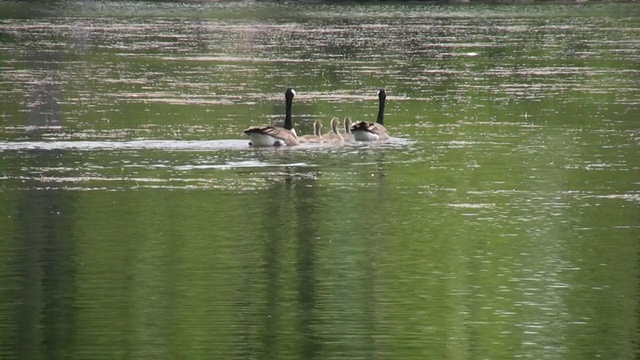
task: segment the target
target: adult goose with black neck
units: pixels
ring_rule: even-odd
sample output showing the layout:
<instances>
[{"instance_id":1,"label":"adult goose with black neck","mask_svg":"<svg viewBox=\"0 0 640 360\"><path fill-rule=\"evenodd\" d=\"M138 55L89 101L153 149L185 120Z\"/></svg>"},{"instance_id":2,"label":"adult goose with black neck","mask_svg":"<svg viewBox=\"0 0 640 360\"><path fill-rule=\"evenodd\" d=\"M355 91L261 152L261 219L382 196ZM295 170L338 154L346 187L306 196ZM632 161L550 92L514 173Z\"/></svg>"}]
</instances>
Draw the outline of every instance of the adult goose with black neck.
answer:
<instances>
[{"instance_id":1,"label":"adult goose with black neck","mask_svg":"<svg viewBox=\"0 0 640 360\"><path fill-rule=\"evenodd\" d=\"M292 102L295 95L294 89L288 88L285 93L285 100L286 106L284 127L270 126L255 126L247 128L244 133L248 135L250 140L250 145L255 146L292 146L299 145L299 141L294 129L291 114Z\"/></svg>"},{"instance_id":2,"label":"adult goose with black neck","mask_svg":"<svg viewBox=\"0 0 640 360\"><path fill-rule=\"evenodd\" d=\"M376 122L372 122L362 121L352 124L351 130L354 140L359 141L371 141L386 140L390 138L384 124L384 110L386 98L386 93L385 89L378 90L379 106L377 118Z\"/></svg>"}]
</instances>

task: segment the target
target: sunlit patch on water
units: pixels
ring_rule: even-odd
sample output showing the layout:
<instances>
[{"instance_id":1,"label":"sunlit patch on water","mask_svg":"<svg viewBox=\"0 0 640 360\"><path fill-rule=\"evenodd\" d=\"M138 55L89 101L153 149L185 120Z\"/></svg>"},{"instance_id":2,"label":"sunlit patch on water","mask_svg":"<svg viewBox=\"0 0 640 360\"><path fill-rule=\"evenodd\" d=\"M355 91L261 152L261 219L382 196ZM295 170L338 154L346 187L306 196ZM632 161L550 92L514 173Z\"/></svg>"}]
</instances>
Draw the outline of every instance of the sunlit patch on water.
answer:
<instances>
[{"instance_id":1,"label":"sunlit patch on water","mask_svg":"<svg viewBox=\"0 0 640 360\"><path fill-rule=\"evenodd\" d=\"M272 163L255 160L249 160L247 161L230 161L220 164L194 164L180 165L158 164L130 164L122 165L122 168L129 168L133 169L137 168L144 169L160 169L173 170L183 172L187 172L201 170L216 169L223 170L247 168L285 167L311 167L316 165L304 163ZM55 170L53 169L45 169L48 170Z\"/></svg>"},{"instance_id":2,"label":"sunlit patch on water","mask_svg":"<svg viewBox=\"0 0 640 360\"><path fill-rule=\"evenodd\" d=\"M220 140L198 141L159 140L106 141L30 141L0 142L0 152L25 159L20 166L7 169L0 180L11 184L17 189L49 189L86 190L117 190L151 188L180 189L224 189L238 191L254 191L288 179L316 179L319 169L323 168L323 178L343 182L344 167L368 169L378 167L381 160L362 162L364 158L379 159L386 156L385 162L401 164L407 161L401 155L410 150L416 142L400 138L392 138L388 141L336 144L303 144L293 147L273 147L255 148L248 145L248 140ZM340 166L334 171L326 165L336 164ZM64 159L64 165L59 164L59 159ZM364 183L366 187L376 185Z\"/></svg>"},{"instance_id":3,"label":"sunlit patch on water","mask_svg":"<svg viewBox=\"0 0 640 360\"><path fill-rule=\"evenodd\" d=\"M600 195L596 195L586 196L589 197L604 199L619 199L637 203L640 203L640 193L631 193L627 194L618 194Z\"/></svg>"},{"instance_id":4,"label":"sunlit patch on water","mask_svg":"<svg viewBox=\"0 0 640 360\"><path fill-rule=\"evenodd\" d=\"M199 178L180 178L164 179L148 177L86 176L39 176L29 177L27 176L13 177L2 176L0 180L18 180L23 184L17 189L24 190L55 190L106 191L117 191L131 189L153 188L158 189L162 188L167 189L228 189L232 187L241 189L247 186L245 181L245 186L238 186L242 183L223 179ZM257 188L256 184L247 187L253 189Z\"/></svg>"},{"instance_id":5,"label":"sunlit patch on water","mask_svg":"<svg viewBox=\"0 0 640 360\"><path fill-rule=\"evenodd\" d=\"M460 208L475 209L490 208L495 206L495 204L448 204L449 207Z\"/></svg>"},{"instance_id":6,"label":"sunlit patch on water","mask_svg":"<svg viewBox=\"0 0 640 360\"><path fill-rule=\"evenodd\" d=\"M193 151L220 150L241 150L252 149L258 151L306 150L311 149L321 150L343 146L351 146L385 148L396 148L411 145L411 140L399 138L391 138L386 142L358 142L339 144L324 143L320 144L303 144L291 147L250 147L248 140L142 140L120 141L0 141L0 152L6 151L53 150L102 151L109 150L165 150L170 151L189 150Z\"/></svg>"},{"instance_id":7,"label":"sunlit patch on water","mask_svg":"<svg viewBox=\"0 0 640 360\"><path fill-rule=\"evenodd\" d=\"M479 53L475 52L467 52L463 53L441 53L440 56L443 57L475 57L479 55Z\"/></svg>"},{"instance_id":8,"label":"sunlit patch on water","mask_svg":"<svg viewBox=\"0 0 640 360\"><path fill-rule=\"evenodd\" d=\"M34 141L0 142L0 151L52 150L68 150L89 151L112 150L141 150L146 149L169 150L211 150L234 149L245 149L247 146L247 141L241 140L223 140L189 141L156 140L135 140L131 141Z\"/></svg>"}]
</instances>

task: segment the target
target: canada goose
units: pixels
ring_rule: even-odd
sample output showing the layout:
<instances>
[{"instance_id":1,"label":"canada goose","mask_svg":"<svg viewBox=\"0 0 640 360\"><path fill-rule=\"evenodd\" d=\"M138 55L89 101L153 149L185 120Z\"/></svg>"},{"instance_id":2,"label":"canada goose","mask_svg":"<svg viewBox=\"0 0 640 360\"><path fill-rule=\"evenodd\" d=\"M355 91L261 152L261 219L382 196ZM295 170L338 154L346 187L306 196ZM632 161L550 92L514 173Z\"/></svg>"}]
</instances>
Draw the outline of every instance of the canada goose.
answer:
<instances>
[{"instance_id":1,"label":"canada goose","mask_svg":"<svg viewBox=\"0 0 640 360\"><path fill-rule=\"evenodd\" d=\"M321 143L323 142L323 138L321 132L322 125L320 121L316 120L314 123L314 134L312 135L305 135L298 138L298 139L300 143Z\"/></svg>"},{"instance_id":2,"label":"canada goose","mask_svg":"<svg viewBox=\"0 0 640 360\"><path fill-rule=\"evenodd\" d=\"M352 123L350 118L345 116L344 121L344 132L342 136L345 142L352 142L353 140L353 136L351 132L351 125Z\"/></svg>"},{"instance_id":3,"label":"canada goose","mask_svg":"<svg viewBox=\"0 0 640 360\"><path fill-rule=\"evenodd\" d=\"M354 123L351 127L351 129L353 136L356 141L368 141L385 140L389 139L389 136L383 122L386 93L385 89L381 89L378 91L379 103L379 108L376 122L370 122L362 121Z\"/></svg>"},{"instance_id":4,"label":"canada goose","mask_svg":"<svg viewBox=\"0 0 640 360\"><path fill-rule=\"evenodd\" d=\"M288 88L285 93L286 111L284 127L270 126L255 126L247 128L244 133L248 135L250 139L250 145L255 146L291 146L298 145L299 141L295 132L291 116L292 101L295 95L294 89Z\"/></svg>"},{"instance_id":5,"label":"canada goose","mask_svg":"<svg viewBox=\"0 0 640 360\"><path fill-rule=\"evenodd\" d=\"M337 117L333 117L330 122L331 126L331 132L328 133L323 136L323 141L326 143L343 143L344 141L341 135L338 131L339 122L339 118Z\"/></svg>"}]
</instances>

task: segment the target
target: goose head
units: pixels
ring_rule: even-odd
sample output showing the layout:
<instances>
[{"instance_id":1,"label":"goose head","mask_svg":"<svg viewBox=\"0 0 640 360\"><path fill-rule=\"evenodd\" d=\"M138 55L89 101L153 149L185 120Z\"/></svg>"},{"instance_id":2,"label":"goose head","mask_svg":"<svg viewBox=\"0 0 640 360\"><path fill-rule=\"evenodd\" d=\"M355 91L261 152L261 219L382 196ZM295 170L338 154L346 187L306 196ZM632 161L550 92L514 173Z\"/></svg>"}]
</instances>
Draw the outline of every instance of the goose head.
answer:
<instances>
[{"instance_id":1,"label":"goose head","mask_svg":"<svg viewBox=\"0 0 640 360\"><path fill-rule=\"evenodd\" d=\"M289 101L293 99L296 94L295 90L292 88L287 88L285 92L285 99Z\"/></svg>"},{"instance_id":2,"label":"goose head","mask_svg":"<svg viewBox=\"0 0 640 360\"><path fill-rule=\"evenodd\" d=\"M380 101L384 101L386 98L386 90L384 88L380 88L382 89L379 89L377 94Z\"/></svg>"}]
</instances>

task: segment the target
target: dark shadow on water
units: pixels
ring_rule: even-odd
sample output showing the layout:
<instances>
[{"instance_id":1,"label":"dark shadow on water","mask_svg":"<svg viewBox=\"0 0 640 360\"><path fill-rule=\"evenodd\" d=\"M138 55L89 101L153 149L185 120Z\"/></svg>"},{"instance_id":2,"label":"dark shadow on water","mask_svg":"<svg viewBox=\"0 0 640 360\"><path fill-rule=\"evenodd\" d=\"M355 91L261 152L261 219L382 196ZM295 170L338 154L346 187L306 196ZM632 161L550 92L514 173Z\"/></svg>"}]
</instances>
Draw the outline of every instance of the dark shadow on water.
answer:
<instances>
[{"instance_id":1,"label":"dark shadow on water","mask_svg":"<svg viewBox=\"0 0 640 360\"><path fill-rule=\"evenodd\" d=\"M319 350L319 342L312 326L315 318L316 258L315 242L318 236L318 203L314 176L298 174L299 169L290 166L282 173L269 179L273 184L266 192L267 204L264 209L267 213L254 225L260 228L264 237L258 240L264 246L262 263L264 268L258 273L265 276L264 291L252 295L265 298L254 301L264 304L259 313L253 314L257 319L259 337L255 339L257 344L248 343L241 355L250 358L257 355L266 359L281 359L283 348L298 352L301 358L308 359L316 358ZM295 283L287 282L284 278L289 269L295 269ZM287 263L284 259L288 259L288 249L295 249L295 263ZM292 288L296 289L296 304L289 303L293 299L287 294ZM242 337L248 340L252 339L250 325ZM289 333L290 326L294 326L296 333Z\"/></svg>"},{"instance_id":2,"label":"dark shadow on water","mask_svg":"<svg viewBox=\"0 0 640 360\"><path fill-rule=\"evenodd\" d=\"M241 357L261 356L270 360L294 356L304 359L313 359L328 351L343 351L366 358L374 358L381 345L377 343L378 325L384 315L377 313L378 294L386 292L381 286L378 265L385 240L388 235L386 226L387 204L387 184L384 154L363 149L363 159L374 164L361 167L363 179L373 179L370 202L359 204L356 211L367 212L364 216L352 214L354 218L363 219L364 223L352 223L364 232L359 238L342 238L350 233L333 238L338 262L345 262L345 268L335 270L339 275L334 294L323 293L318 287L318 280L323 274L318 274L318 247L327 241L318 241L324 232L319 228L326 220L325 202L319 192L318 177L322 175L322 170L303 166L287 166L278 171L268 171L270 187L260 192L259 198L264 198L264 214L249 225L258 229L261 237L256 241L263 247L260 251L262 268L256 273L259 278L248 281L264 282L259 291L252 294L256 299L243 301L243 307L253 308L254 329L249 321L240 337L248 342ZM330 308L321 313L321 295L339 300ZM331 221L342 221L341 214L329 214ZM323 333L321 329L331 329L337 333ZM359 261L349 262L351 257Z\"/></svg>"},{"instance_id":3,"label":"dark shadow on water","mask_svg":"<svg viewBox=\"0 0 640 360\"><path fill-rule=\"evenodd\" d=\"M380 262L381 255L380 252L384 245L379 242L384 242L387 232L380 225L385 224L387 217L387 177L385 169L385 156L384 152L379 152L375 158L375 170L373 175L376 184L374 196L376 197L375 211L370 215L375 219L372 223L373 232L371 238L374 242L367 248L369 260L366 264L367 268L365 273L369 274L368 279L367 293L365 296L372 300L363 304L366 313L370 314L366 323L368 332L365 341L368 342L367 347L364 352L367 358L375 358L379 346L374 338L379 332L375 325L383 322L379 321L376 301L378 294L384 293L384 289L380 289L379 270L376 265Z\"/></svg>"},{"instance_id":4,"label":"dark shadow on water","mask_svg":"<svg viewBox=\"0 0 640 360\"><path fill-rule=\"evenodd\" d=\"M73 308L75 263L73 229L75 214L76 194L61 190L47 189L47 184L39 182L35 187L42 187L42 190L29 190L19 193L15 202L16 216L13 220L16 231L14 241L15 256L11 258L11 268L15 271L7 283L16 283L16 290L6 302L14 307L10 314L15 318L1 320L11 330L0 341L1 352L20 359L35 358L64 358L75 339L73 331L75 321ZM36 130L27 135L32 139L38 139L42 133L62 125L61 107L57 100L62 96L58 74L59 61L57 53L32 51L26 54L28 67L40 77L33 80L27 91L28 110L25 115L25 125ZM23 151L23 155L12 160L16 163L9 163L8 168L28 168L35 169L55 166L60 163L61 151L47 151L32 149Z\"/></svg>"},{"instance_id":5,"label":"dark shadow on water","mask_svg":"<svg viewBox=\"0 0 640 360\"><path fill-rule=\"evenodd\" d=\"M280 304L281 288L280 275L282 266L281 255L283 244L286 237L285 233L291 225L290 220L289 203L292 199L291 190L293 180L289 177L273 184L273 188L269 190L269 202L266 208L268 213L263 218L267 220L267 224L261 224L266 231L265 247L264 256L265 272L267 277L266 290L266 314L261 314L264 318L264 328L260 344L261 349L258 351L268 358L277 359L276 345L279 339L278 332L278 322L281 318L280 311Z\"/></svg>"},{"instance_id":6,"label":"dark shadow on water","mask_svg":"<svg viewBox=\"0 0 640 360\"><path fill-rule=\"evenodd\" d=\"M306 177L299 180L296 187L295 196L295 205L297 224L297 230L296 234L297 248L298 301L300 309L299 330L301 334L301 359L315 359L321 349L321 345L313 328L316 318L315 314L316 300L315 292L316 284L316 249L315 244L319 234L319 199L316 193L315 178Z\"/></svg>"},{"instance_id":7,"label":"dark shadow on water","mask_svg":"<svg viewBox=\"0 0 640 360\"><path fill-rule=\"evenodd\" d=\"M15 307L14 331L3 347L10 347L17 358L61 358L73 342L74 316L73 306L74 296L74 272L75 274L73 227L75 193L59 190L31 190L23 192L17 206L17 216L15 222L18 229L15 241L17 250L12 267L16 272L17 292L13 294Z\"/></svg>"},{"instance_id":8,"label":"dark shadow on water","mask_svg":"<svg viewBox=\"0 0 640 360\"><path fill-rule=\"evenodd\" d=\"M62 111L59 101L62 97L62 84L59 73L60 73L61 56L57 53L53 52L41 52L34 50L27 53L27 63L32 73L37 76L31 83L27 90L27 108L30 110L27 112L25 125L32 129L29 137L32 139L39 139L42 133L51 131L51 129L58 129L62 124Z\"/></svg>"}]
</instances>

